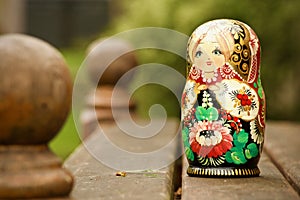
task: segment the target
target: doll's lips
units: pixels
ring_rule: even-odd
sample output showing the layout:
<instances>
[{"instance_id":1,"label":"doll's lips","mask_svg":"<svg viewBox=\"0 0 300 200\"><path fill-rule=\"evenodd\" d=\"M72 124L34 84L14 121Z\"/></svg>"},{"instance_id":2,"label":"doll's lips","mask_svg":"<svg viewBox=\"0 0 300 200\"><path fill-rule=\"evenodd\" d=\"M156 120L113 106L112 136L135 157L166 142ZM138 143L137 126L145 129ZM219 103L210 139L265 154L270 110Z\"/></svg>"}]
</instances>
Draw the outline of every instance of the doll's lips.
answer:
<instances>
[{"instance_id":1,"label":"doll's lips","mask_svg":"<svg viewBox=\"0 0 300 200\"><path fill-rule=\"evenodd\" d=\"M213 65L212 64L212 61L208 61L205 63L209 66Z\"/></svg>"}]
</instances>

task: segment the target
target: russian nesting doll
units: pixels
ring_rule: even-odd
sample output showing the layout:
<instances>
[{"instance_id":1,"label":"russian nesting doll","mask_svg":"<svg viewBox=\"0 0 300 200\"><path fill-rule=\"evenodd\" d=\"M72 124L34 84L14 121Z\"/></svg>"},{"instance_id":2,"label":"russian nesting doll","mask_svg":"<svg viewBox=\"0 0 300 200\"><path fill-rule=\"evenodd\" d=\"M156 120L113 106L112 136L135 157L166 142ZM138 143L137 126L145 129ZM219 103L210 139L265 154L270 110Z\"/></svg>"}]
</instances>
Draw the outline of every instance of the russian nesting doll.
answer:
<instances>
[{"instance_id":1,"label":"russian nesting doll","mask_svg":"<svg viewBox=\"0 0 300 200\"><path fill-rule=\"evenodd\" d=\"M187 61L188 63L186 84L183 92L181 109L182 135L186 156L189 162L189 166L187 170L188 175L192 176L227 177L239 176L243 177L252 176L258 176L260 172L257 166L261 154L264 141L265 119L265 97L260 77L260 44L258 38L253 30L247 25L239 21L227 19L220 19L208 22L198 27L192 34L189 40L187 50Z\"/></svg>"}]
</instances>

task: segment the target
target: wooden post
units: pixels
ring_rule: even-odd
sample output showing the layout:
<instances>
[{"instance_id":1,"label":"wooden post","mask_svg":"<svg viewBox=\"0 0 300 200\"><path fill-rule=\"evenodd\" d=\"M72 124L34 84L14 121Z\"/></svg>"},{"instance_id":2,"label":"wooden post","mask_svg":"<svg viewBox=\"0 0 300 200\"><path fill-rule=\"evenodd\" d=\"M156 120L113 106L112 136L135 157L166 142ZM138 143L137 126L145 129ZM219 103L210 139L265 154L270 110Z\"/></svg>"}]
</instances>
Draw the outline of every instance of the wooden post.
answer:
<instances>
[{"instance_id":1,"label":"wooden post","mask_svg":"<svg viewBox=\"0 0 300 200\"><path fill-rule=\"evenodd\" d=\"M117 85L116 84L123 75L137 65L136 57L131 46L126 42L120 39L109 39L108 41L100 40L95 41L89 46L87 51L88 55L86 61L85 66L92 82L97 85L96 93L95 94L95 99L93 92L87 97L86 108L81 115L81 119L83 126L83 136L84 138L91 134L98 125L99 122L102 127L109 126L115 121L115 118L123 118L127 117L125 110L129 109L132 114L135 108L135 103L130 99L128 104L129 95L127 91L128 84L132 77L129 80ZM114 104L112 104L112 98L113 92L117 92L118 98L114 100ZM94 108L98 119L93 119ZM113 108L117 115L113 117L112 110ZM99 73L99 71L104 71L103 73Z\"/></svg>"},{"instance_id":2,"label":"wooden post","mask_svg":"<svg viewBox=\"0 0 300 200\"><path fill-rule=\"evenodd\" d=\"M42 198L59 197L65 197L70 193L73 183L73 179L70 173L61 167L62 164L59 158L52 153L48 148L47 144L57 133L62 126L68 114L70 109L72 85L70 74L66 64L60 53L54 48L47 43L36 38L19 34L9 34L0 36L0 144L0 199Z\"/></svg>"}]
</instances>

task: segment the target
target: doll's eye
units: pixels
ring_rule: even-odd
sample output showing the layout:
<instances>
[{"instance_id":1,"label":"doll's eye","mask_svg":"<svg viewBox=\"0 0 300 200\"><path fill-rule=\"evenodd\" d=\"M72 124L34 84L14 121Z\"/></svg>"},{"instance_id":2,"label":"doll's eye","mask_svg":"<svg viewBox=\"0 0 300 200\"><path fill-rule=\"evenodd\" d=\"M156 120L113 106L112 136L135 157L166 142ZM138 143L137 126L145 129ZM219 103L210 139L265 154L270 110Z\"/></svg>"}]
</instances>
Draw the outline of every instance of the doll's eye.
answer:
<instances>
[{"instance_id":1,"label":"doll's eye","mask_svg":"<svg viewBox=\"0 0 300 200\"><path fill-rule=\"evenodd\" d=\"M202 55L202 51L197 51L195 55L196 57L200 57Z\"/></svg>"},{"instance_id":2,"label":"doll's eye","mask_svg":"<svg viewBox=\"0 0 300 200\"><path fill-rule=\"evenodd\" d=\"M211 52L215 55L222 55L222 52L218 49L216 49Z\"/></svg>"}]
</instances>

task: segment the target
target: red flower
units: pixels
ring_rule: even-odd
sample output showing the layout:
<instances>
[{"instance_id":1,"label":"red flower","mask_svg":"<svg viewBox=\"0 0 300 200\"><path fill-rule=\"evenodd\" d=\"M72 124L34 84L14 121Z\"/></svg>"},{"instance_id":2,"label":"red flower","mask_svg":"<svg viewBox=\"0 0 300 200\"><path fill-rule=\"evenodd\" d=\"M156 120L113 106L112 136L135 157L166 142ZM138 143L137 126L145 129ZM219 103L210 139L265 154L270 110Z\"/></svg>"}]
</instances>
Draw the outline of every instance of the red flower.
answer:
<instances>
[{"instance_id":1,"label":"red flower","mask_svg":"<svg viewBox=\"0 0 300 200\"><path fill-rule=\"evenodd\" d=\"M197 124L196 122L192 128L191 126L189 137L189 141L193 152L202 157L206 157L210 158L212 157L216 158L222 155L232 148L232 142L233 138L230 134L230 130L226 127L222 126L222 123L218 121L199 121Z\"/></svg>"}]
</instances>

